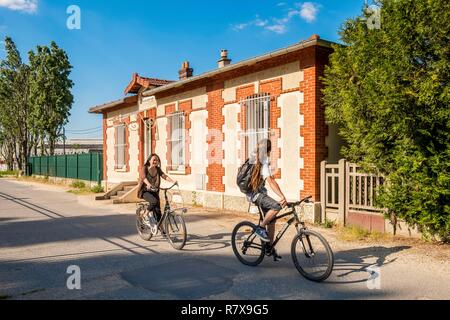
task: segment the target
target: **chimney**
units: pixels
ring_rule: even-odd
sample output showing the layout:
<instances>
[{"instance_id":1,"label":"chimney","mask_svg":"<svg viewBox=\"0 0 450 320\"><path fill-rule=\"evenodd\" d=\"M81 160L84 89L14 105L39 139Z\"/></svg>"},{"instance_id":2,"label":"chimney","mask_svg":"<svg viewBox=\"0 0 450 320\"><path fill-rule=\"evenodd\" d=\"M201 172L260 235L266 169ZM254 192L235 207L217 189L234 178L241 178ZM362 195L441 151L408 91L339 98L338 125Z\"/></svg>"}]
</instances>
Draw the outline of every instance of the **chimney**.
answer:
<instances>
[{"instance_id":1,"label":"chimney","mask_svg":"<svg viewBox=\"0 0 450 320\"><path fill-rule=\"evenodd\" d=\"M189 67L189 63L190 62L186 61L184 63L183 61L182 67L179 71L179 80L184 80L190 77L192 77L193 73L193 69Z\"/></svg>"},{"instance_id":2,"label":"chimney","mask_svg":"<svg viewBox=\"0 0 450 320\"><path fill-rule=\"evenodd\" d=\"M228 58L228 50L224 49L222 49L221 52L221 58L218 62L218 68L222 68L230 64L231 63L231 59Z\"/></svg>"}]
</instances>

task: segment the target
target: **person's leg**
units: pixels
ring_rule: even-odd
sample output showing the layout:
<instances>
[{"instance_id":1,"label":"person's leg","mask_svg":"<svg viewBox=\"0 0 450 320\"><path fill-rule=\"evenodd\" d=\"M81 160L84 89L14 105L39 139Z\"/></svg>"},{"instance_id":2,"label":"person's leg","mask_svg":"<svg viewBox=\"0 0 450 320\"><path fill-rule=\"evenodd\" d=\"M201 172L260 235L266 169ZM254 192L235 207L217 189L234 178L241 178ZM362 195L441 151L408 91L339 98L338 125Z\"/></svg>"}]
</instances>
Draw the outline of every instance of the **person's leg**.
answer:
<instances>
[{"instance_id":1,"label":"person's leg","mask_svg":"<svg viewBox=\"0 0 450 320\"><path fill-rule=\"evenodd\" d=\"M154 211L155 217L159 223L160 220L162 215L161 212L160 198L158 193L153 193L154 199L155 197L156 202L154 206Z\"/></svg>"},{"instance_id":2,"label":"person's leg","mask_svg":"<svg viewBox=\"0 0 450 320\"><path fill-rule=\"evenodd\" d=\"M266 194L261 194L255 202L262 210L265 213L264 218L259 227L265 230L265 226L269 225L268 230L268 237L264 236L264 232L258 230L257 234L260 235L263 240L272 243L274 238L275 232L275 224L270 222L275 218L278 212L282 209L278 202L273 199Z\"/></svg>"},{"instance_id":3,"label":"person's leg","mask_svg":"<svg viewBox=\"0 0 450 320\"><path fill-rule=\"evenodd\" d=\"M157 210L158 205L159 201L159 198L155 197L154 193L149 192L145 192L143 195L143 198L149 203L148 208L149 211L153 211L154 214L156 219L158 219L156 210Z\"/></svg>"}]
</instances>

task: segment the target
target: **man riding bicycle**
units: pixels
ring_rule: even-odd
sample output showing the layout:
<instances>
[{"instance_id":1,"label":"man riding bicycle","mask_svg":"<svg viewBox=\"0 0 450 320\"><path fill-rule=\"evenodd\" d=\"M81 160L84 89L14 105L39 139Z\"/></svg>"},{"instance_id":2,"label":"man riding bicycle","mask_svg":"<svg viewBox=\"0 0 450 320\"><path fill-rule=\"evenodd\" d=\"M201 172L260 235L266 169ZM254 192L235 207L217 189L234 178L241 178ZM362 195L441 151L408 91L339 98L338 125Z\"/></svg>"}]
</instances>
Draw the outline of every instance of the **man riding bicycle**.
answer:
<instances>
[{"instance_id":1,"label":"man riding bicycle","mask_svg":"<svg viewBox=\"0 0 450 320\"><path fill-rule=\"evenodd\" d=\"M248 201L260 207L264 215L264 219L260 224L255 231L256 235L260 237L263 241L271 243L266 246L266 253L273 256L277 259L281 259L274 248L272 246L275 234L275 223L271 223L278 213L286 204L286 199L278 184L272 175L270 167L270 162L271 142L268 138L263 140L259 141L255 152L251 155L249 162L254 165L251 173L249 189L250 190L246 195ZM278 202L269 196L264 184L267 181L272 190L282 199ZM268 234L265 228L268 224Z\"/></svg>"}]
</instances>

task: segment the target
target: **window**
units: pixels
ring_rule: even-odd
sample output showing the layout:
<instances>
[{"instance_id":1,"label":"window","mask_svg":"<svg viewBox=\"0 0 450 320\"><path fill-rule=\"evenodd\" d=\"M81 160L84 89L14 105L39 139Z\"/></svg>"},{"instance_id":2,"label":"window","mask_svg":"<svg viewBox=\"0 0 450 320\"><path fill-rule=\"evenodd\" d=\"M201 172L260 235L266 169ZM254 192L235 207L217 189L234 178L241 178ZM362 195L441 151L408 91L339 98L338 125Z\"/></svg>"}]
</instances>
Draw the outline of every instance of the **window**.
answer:
<instances>
[{"instance_id":1,"label":"window","mask_svg":"<svg viewBox=\"0 0 450 320\"><path fill-rule=\"evenodd\" d=\"M125 125L120 125L115 127L115 161L116 159L115 165L115 169L124 169L125 165L126 165L125 160L126 144L125 129Z\"/></svg>"},{"instance_id":2,"label":"window","mask_svg":"<svg viewBox=\"0 0 450 320\"><path fill-rule=\"evenodd\" d=\"M151 131L152 127L152 121L148 119L145 119L144 122L144 159L147 159L151 153L152 151L152 147L151 143L152 137Z\"/></svg>"},{"instance_id":3,"label":"window","mask_svg":"<svg viewBox=\"0 0 450 320\"><path fill-rule=\"evenodd\" d=\"M270 127L269 123L270 115L270 94L255 94L246 99L241 101L241 105L244 105L245 119L245 132L243 133L245 145L245 156L247 159L256 148L258 141L269 138Z\"/></svg>"},{"instance_id":4,"label":"window","mask_svg":"<svg viewBox=\"0 0 450 320\"><path fill-rule=\"evenodd\" d=\"M169 143L170 153L169 170L178 171L185 171L185 116L183 112L176 112L169 117L167 121L170 121L170 127L171 129Z\"/></svg>"}]
</instances>

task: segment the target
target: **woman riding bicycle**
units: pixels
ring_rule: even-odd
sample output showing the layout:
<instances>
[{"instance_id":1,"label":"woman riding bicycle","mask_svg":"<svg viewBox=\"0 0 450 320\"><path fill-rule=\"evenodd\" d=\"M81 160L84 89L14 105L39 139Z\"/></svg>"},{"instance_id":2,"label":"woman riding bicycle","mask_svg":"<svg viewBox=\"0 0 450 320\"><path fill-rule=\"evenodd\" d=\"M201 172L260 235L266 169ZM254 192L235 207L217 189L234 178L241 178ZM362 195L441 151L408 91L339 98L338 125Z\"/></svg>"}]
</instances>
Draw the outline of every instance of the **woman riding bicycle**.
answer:
<instances>
[{"instance_id":1,"label":"woman riding bicycle","mask_svg":"<svg viewBox=\"0 0 450 320\"><path fill-rule=\"evenodd\" d=\"M138 193L138 197L145 200L149 203L148 208L149 211L153 211L158 223L161 217L161 211L159 193L161 178L173 183L178 182L167 175L161 170L160 166L161 162L159 156L156 154L151 154L148 158L143 167L141 172ZM145 211L140 214L145 214Z\"/></svg>"},{"instance_id":2,"label":"woman riding bicycle","mask_svg":"<svg viewBox=\"0 0 450 320\"><path fill-rule=\"evenodd\" d=\"M268 251L267 253L276 257L281 258L271 246L275 233L275 223L271 223L272 220L277 214L286 204L286 199L275 179L273 178L270 167L271 140L265 139L258 142L257 148L250 158L250 163L254 165L251 176L250 183L250 188L252 192L247 193L247 200L260 207L264 214L264 219L255 231L255 232L264 242L270 242L270 245L266 247ZM268 196L265 185L266 180L267 181L272 190L282 199L279 202ZM268 224L268 235L265 228Z\"/></svg>"}]
</instances>

